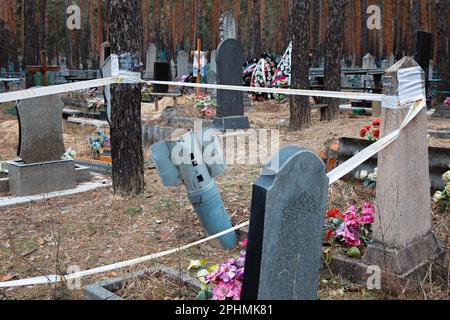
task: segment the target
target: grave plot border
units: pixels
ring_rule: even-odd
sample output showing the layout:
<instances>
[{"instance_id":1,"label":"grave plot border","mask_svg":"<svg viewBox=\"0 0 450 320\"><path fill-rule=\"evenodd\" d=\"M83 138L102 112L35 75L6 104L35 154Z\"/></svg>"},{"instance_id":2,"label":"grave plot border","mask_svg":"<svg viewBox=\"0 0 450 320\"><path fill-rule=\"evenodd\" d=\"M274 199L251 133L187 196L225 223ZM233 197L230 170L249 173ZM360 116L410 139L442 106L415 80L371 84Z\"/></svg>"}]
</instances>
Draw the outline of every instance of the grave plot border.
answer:
<instances>
[{"instance_id":1,"label":"grave plot border","mask_svg":"<svg viewBox=\"0 0 450 320\"><path fill-rule=\"evenodd\" d=\"M98 282L88 286L83 291L83 300L118 300L123 301L124 299L112 292L119 290L123 285L127 281L135 278L140 279L149 273L162 273L172 279L181 281L190 288L201 291L200 282L189 275L185 272L179 272L169 267L162 265L157 265L157 266L146 268L128 275L118 277L108 280Z\"/></svg>"}]
</instances>

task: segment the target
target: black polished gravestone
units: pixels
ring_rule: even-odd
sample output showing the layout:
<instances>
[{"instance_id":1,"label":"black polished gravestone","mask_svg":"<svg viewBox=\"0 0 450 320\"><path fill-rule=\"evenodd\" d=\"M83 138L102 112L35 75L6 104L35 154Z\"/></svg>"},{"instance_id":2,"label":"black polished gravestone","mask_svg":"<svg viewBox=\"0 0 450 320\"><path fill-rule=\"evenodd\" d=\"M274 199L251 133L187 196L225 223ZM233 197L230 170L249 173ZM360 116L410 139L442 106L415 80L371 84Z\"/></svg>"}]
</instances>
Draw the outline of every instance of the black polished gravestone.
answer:
<instances>
[{"instance_id":1,"label":"black polished gravestone","mask_svg":"<svg viewBox=\"0 0 450 320\"><path fill-rule=\"evenodd\" d=\"M243 86L243 81L242 74L243 70L244 56L242 48L238 41L231 38L221 42L217 50L216 60L217 68L217 84L222 85L226 85ZM244 116L243 94L241 91L221 90L217 90L217 117L213 123L214 127L223 131L230 129L246 129L250 128L250 124L248 118Z\"/></svg>"},{"instance_id":2,"label":"black polished gravestone","mask_svg":"<svg viewBox=\"0 0 450 320\"><path fill-rule=\"evenodd\" d=\"M253 187L251 214L247 248L247 255L241 300L312 300L317 299L321 254L322 239L329 182L324 164L317 155L310 151L295 146L291 146L283 149L273 157L270 163L264 167L262 174Z\"/></svg>"},{"instance_id":3,"label":"black polished gravestone","mask_svg":"<svg viewBox=\"0 0 450 320\"><path fill-rule=\"evenodd\" d=\"M154 79L157 81L171 81L171 72L170 63L164 62L155 62L154 65ZM157 93L168 93L169 89L169 85L154 85L154 92Z\"/></svg>"}]
</instances>

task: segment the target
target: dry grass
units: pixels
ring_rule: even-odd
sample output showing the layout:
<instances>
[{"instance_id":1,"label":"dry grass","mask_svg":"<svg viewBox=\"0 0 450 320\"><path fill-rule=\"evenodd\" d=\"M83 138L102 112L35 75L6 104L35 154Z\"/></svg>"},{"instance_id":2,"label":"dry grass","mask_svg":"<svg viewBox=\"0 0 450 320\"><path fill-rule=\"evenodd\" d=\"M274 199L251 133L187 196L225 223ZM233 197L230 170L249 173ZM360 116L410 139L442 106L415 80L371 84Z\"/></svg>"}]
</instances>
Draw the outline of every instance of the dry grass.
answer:
<instances>
[{"instance_id":1,"label":"dry grass","mask_svg":"<svg viewBox=\"0 0 450 320\"><path fill-rule=\"evenodd\" d=\"M174 248L206 237L183 188L164 188L154 169L146 168L146 192L140 196L128 199L117 198L109 188L64 198L48 200L1 210L0 219L0 279L19 279L65 271L70 265L77 265L84 270ZM224 175L217 180L224 203L235 225L248 220L252 186L260 171L260 166L233 165L227 168ZM371 118L353 118L346 116L325 125L319 122L315 113L312 127L302 132L289 132L286 128L281 130L282 146L296 144L319 152L329 141L337 141L340 136L357 137L359 127L369 122ZM186 270L190 260L204 258L211 264L219 263L231 256L238 255L238 249L231 252L214 247L209 243L153 262L167 265L178 270ZM64 286L35 286L31 287L0 290L0 299L81 299L81 290L66 290ZM390 298L379 294L345 285L342 281L324 273L319 296L323 299L355 299ZM358 185L340 182L331 187L329 206L344 208L355 202L372 201L374 194L368 194ZM143 298L182 298L185 294L178 294L178 288L173 293L164 291L172 285L163 278L123 288L125 297L138 297L131 289L136 288L138 292L143 291ZM86 137L94 134L95 128L65 123L65 146L74 148L80 156L89 156L90 152ZM249 114L253 126L257 128L277 128L279 120L288 116L287 105L266 106L267 110ZM434 212L433 223L435 231L449 246L449 214ZM431 288L426 289L427 281L423 286L428 299L442 298L444 290L438 282L433 280ZM103 274L83 279L83 286L124 273L136 270L124 269L108 274ZM15 154L15 146L6 144L3 139L9 131L0 130L2 139L0 155ZM2 115L0 125L15 118ZM144 268L150 264L142 264L136 268ZM444 273L439 273L441 278L449 277ZM448 141L439 141L448 147ZM419 292L419 296L424 297L424 293ZM273 108L280 108L274 112Z\"/></svg>"}]
</instances>

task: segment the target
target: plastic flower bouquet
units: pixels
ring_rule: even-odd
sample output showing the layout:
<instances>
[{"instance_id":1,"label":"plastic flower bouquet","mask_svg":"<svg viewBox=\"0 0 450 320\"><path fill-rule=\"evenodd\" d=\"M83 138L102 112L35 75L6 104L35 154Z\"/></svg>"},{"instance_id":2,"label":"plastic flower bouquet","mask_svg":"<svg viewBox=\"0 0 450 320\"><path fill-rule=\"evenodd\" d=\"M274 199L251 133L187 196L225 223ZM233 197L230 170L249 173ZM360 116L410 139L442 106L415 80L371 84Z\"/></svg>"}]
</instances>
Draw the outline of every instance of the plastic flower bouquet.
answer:
<instances>
[{"instance_id":1,"label":"plastic flower bouquet","mask_svg":"<svg viewBox=\"0 0 450 320\"><path fill-rule=\"evenodd\" d=\"M365 126L361 128L359 133L361 138L364 138L371 141L377 141L379 138L380 134L380 130L381 120L378 118L373 120L371 125Z\"/></svg>"},{"instance_id":2,"label":"plastic flower bouquet","mask_svg":"<svg viewBox=\"0 0 450 320\"><path fill-rule=\"evenodd\" d=\"M218 265L206 267L204 260L194 261L191 262L190 269L197 269L197 277L201 283L201 290L197 297L197 300L240 300L243 280L246 255L246 251L242 250L239 257L235 259L233 258ZM246 241L240 244L245 247L246 245Z\"/></svg>"},{"instance_id":3,"label":"plastic flower bouquet","mask_svg":"<svg viewBox=\"0 0 450 320\"><path fill-rule=\"evenodd\" d=\"M359 258L361 257L371 238L372 234L372 225L374 221L374 206L370 203L365 203L362 207L352 206L342 213L337 207L326 212L325 237L324 241L329 244L340 246L343 252L347 255L354 258Z\"/></svg>"},{"instance_id":4,"label":"plastic flower bouquet","mask_svg":"<svg viewBox=\"0 0 450 320\"><path fill-rule=\"evenodd\" d=\"M89 137L88 139L90 146L92 150L96 155L100 154L100 149L104 147L105 146L109 146L111 141L110 142L110 138L105 135L103 131L102 131L98 129L94 132L97 134L97 137Z\"/></svg>"},{"instance_id":5,"label":"plastic flower bouquet","mask_svg":"<svg viewBox=\"0 0 450 320\"><path fill-rule=\"evenodd\" d=\"M364 170L361 170L359 178L363 183L364 186L369 188L374 189L376 188L377 174L377 168L375 168L374 172L370 173Z\"/></svg>"},{"instance_id":6,"label":"plastic flower bouquet","mask_svg":"<svg viewBox=\"0 0 450 320\"><path fill-rule=\"evenodd\" d=\"M62 156L62 160L71 160L75 158L77 154L73 149L68 149L70 150L67 150L65 154Z\"/></svg>"},{"instance_id":7,"label":"plastic flower bouquet","mask_svg":"<svg viewBox=\"0 0 450 320\"><path fill-rule=\"evenodd\" d=\"M440 205L441 209L445 210L450 207L450 170L443 174L442 178L446 185L445 189L441 191L438 191L434 194L433 199L434 202Z\"/></svg>"}]
</instances>

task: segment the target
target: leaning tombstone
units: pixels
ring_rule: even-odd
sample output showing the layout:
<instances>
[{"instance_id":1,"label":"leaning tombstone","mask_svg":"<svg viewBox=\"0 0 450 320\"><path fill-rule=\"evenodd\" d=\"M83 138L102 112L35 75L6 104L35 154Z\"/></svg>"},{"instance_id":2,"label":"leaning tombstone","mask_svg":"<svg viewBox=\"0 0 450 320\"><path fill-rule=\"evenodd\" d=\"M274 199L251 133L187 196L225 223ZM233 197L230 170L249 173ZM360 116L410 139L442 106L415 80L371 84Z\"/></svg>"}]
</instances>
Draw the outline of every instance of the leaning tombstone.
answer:
<instances>
[{"instance_id":1,"label":"leaning tombstone","mask_svg":"<svg viewBox=\"0 0 450 320\"><path fill-rule=\"evenodd\" d=\"M311 151L294 146L283 148L263 169L262 174L253 186L253 191L244 280L241 298L245 300L312 300L317 298L317 294L321 261L322 236L326 210L329 180L326 174L326 167L319 157Z\"/></svg>"}]
</instances>

